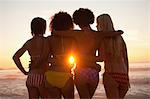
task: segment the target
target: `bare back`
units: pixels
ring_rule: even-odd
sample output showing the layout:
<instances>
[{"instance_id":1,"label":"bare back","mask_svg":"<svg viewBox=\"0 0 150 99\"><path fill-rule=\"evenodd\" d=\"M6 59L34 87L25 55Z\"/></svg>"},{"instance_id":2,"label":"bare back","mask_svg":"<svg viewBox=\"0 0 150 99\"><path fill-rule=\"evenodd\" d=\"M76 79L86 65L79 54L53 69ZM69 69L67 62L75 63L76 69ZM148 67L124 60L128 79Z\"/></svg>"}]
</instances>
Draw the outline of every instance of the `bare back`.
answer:
<instances>
[{"instance_id":1,"label":"bare back","mask_svg":"<svg viewBox=\"0 0 150 99\"><path fill-rule=\"evenodd\" d=\"M103 56L105 63L105 71L108 72L116 72L127 73L127 67L128 69L127 65L128 66L126 61L127 61L125 53L126 55L127 51L126 48L125 50L126 45L122 37L120 36L116 36L116 37L105 39L103 43L102 41L103 45L103 47L102 45L104 52L103 50L104 54L103 52L104 55Z\"/></svg>"},{"instance_id":2,"label":"bare back","mask_svg":"<svg viewBox=\"0 0 150 99\"><path fill-rule=\"evenodd\" d=\"M90 32L88 32L80 31L79 37L77 34L75 37L76 40L78 45L78 49L80 56L79 66L85 66L83 67L87 66L85 67L92 66L92 68L95 68L96 64L96 60L95 62L86 60L85 58L90 57L88 58L93 57L97 56L96 55L96 51L98 47L98 44L95 34L93 34Z\"/></svg>"},{"instance_id":3,"label":"bare back","mask_svg":"<svg viewBox=\"0 0 150 99\"><path fill-rule=\"evenodd\" d=\"M79 35L81 36L77 36L75 37L78 43L79 50L81 54L95 55L93 54L95 54L96 42L95 35L91 35L93 34L86 32L84 32Z\"/></svg>"},{"instance_id":4,"label":"bare back","mask_svg":"<svg viewBox=\"0 0 150 99\"><path fill-rule=\"evenodd\" d=\"M35 64L39 62L39 60L42 60L40 58L44 56L45 54L45 57L48 56L48 50L47 52L48 46L46 40L43 36L36 36L31 39L27 41L25 45L28 52L30 56L31 62L29 66L29 67L32 71L32 69L40 68L44 68L42 66L38 67L37 65L31 65L34 63ZM48 64L47 65L48 67Z\"/></svg>"},{"instance_id":5,"label":"bare back","mask_svg":"<svg viewBox=\"0 0 150 99\"><path fill-rule=\"evenodd\" d=\"M50 51L53 56L53 58L57 59L56 61L51 64L51 68L54 70L59 71L63 71L70 72L70 67L67 65L69 65L68 62L68 57L71 53L75 53L75 45L76 47L74 39L70 37L53 36L49 36L48 38L50 49Z\"/></svg>"}]
</instances>

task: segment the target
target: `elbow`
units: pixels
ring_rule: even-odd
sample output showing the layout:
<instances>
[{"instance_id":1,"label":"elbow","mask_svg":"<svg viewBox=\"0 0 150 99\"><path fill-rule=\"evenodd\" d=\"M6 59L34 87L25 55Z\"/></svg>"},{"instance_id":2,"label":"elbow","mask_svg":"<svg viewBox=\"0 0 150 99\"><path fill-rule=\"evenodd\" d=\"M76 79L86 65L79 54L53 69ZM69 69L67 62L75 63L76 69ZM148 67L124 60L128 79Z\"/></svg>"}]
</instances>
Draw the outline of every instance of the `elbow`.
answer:
<instances>
[{"instance_id":1,"label":"elbow","mask_svg":"<svg viewBox=\"0 0 150 99\"><path fill-rule=\"evenodd\" d=\"M15 62L18 58L15 54L12 58Z\"/></svg>"},{"instance_id":2,"label":"elbow","mask_svg":"<svg viewBox=\"0 0 150 99\"><path fill-rule=\"evenodd\" d=\"M14 61L16 58L15 54L12 58Z\"/></svg>"}]
</instances>

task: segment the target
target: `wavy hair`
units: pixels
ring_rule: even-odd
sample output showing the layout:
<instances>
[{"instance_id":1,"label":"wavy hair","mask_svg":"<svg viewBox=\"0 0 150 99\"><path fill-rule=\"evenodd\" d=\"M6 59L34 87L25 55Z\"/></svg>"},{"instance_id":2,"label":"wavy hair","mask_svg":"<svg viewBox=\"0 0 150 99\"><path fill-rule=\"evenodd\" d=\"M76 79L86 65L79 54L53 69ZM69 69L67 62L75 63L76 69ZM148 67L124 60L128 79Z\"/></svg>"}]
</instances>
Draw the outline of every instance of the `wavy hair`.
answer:
<instances>
[{"instance_id":1,"label":"wavy hair","mask_svg":"<svg viewBox=\"0 0 150 99\"><path fill-rule=\"evenodd\" d=\"M75 24L83 27L87 26L94 23L94 15L92 11L88 9L84 8L80 8L80 9L75 11L73 14L73 20Z\"/></svg>"},{"instance_id":2,"label":"wavy hair","mask_svg":"<svg viewBox=\"0 0 150 99\"><path fill-rule=\"evenodd\" d=\"M66 12L58 12L60 13L56 13L52 18L52 21L50 23L50 29L51 31L58 30L68 30L72 28L73 28L73 24L71 16Z\"/></svg>"}]
</instances>

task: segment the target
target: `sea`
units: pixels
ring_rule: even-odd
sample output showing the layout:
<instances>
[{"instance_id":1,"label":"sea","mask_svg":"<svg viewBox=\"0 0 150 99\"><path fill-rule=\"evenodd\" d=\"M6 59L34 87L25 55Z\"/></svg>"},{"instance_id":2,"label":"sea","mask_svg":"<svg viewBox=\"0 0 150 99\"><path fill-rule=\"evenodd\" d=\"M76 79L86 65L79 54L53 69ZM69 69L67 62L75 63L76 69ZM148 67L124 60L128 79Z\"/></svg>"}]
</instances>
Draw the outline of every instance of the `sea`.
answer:
<instances>
[{"instance_id":1,"label":"sea","mask_svg":"<svg viewBox=\"0 0 150 99\"><path fill-rule=\"evenodd\" d=\"M138 62L136 63L130 63L129 73L129 77L131 86L125 97L125 99L150 99L150 62ZM21 73L18 69L1 69L0 72L0 99L28 99L28 94L27 89L25 84L26 80L27 77ZM102 75L104 71L103 72L103 67L102 65L102 70L100 73L100 81L95 93L93 99L106 99L106 97L104 89L102 82ZM79 99L79 96L77 91L75 88L75 99Z\"/></svg>"}]
</instances>

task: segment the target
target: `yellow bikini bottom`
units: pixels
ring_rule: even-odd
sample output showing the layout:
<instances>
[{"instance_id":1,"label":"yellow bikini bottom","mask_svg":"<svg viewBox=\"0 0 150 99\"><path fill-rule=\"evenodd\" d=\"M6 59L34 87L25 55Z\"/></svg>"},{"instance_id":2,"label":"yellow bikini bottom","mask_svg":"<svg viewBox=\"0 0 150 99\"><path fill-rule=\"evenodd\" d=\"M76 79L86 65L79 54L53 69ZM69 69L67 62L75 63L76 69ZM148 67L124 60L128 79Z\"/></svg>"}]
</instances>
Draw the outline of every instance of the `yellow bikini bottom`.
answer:
<instances>
[{"instance_id":1,"label":"yellow bikini bottom","mask_svg":"<svg viewBox=\"0 0 150 99\"><path fill-rule=\"evenodd\" d=\"M63 88L69 79L69 78L73 76L69 73L61 72L52 71L48 71L46 72L45 73L47 83L51 85L52 86L60 88Z\"/></svg>"}]
</instances>

